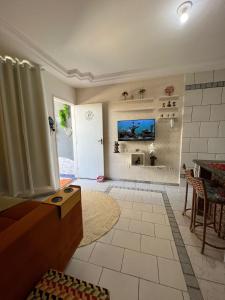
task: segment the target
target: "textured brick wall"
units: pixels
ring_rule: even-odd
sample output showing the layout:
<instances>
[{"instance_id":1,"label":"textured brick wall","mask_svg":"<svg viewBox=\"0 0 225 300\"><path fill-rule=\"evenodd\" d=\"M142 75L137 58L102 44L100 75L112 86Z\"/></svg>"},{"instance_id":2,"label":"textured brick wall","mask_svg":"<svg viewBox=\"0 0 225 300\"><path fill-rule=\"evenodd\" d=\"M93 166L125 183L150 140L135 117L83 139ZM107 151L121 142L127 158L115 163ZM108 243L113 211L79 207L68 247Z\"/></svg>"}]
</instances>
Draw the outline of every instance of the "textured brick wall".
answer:
<instances>
[{"instance_id":1,"label":"textured brick wall","mask_svg":"<svg viewBox=\"0 0 225 300\"><path fill-rule=\"evenodd\" d=\"M183 132L182 145L182 164L184 163L189 167L193 166L192 160L197 158L200 159L212 159L225 160L225 69L213 71L201 72L185 75L185 89L186 87L184 102Z\"/></svg>"}]
</instances>

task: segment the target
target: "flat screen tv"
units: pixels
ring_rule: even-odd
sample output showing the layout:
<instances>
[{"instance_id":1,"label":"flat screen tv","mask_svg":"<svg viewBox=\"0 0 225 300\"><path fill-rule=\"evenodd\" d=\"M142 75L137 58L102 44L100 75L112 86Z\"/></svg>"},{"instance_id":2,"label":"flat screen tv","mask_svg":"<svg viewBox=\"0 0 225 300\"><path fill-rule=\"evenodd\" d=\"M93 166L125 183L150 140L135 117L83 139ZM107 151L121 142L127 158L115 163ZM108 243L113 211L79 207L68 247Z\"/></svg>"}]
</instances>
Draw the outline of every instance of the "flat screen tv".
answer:
<instances>
[{"instance_id":1,"label":"flat screen tv","mask_svg":"<svg viewBox=\"0 0 225 300\"><path fill-rule=\"evenodd\" d=\"M124 120L118 121L117 125L118 127L118 140L121 141L150 141L155 140L155 119L141 119L137 120Z\"/></svg>"}]
</instances>

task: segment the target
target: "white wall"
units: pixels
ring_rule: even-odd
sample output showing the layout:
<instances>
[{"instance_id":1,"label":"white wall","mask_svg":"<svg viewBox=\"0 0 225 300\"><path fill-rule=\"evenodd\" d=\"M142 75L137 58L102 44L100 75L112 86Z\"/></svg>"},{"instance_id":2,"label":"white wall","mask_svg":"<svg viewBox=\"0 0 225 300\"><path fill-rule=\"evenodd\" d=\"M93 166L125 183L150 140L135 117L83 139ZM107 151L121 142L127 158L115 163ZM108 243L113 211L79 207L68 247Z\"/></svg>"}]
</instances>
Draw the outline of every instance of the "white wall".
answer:
<instances>
[{"instance_id":1,"label":"white wall","mask_svg":"<svg viewBox=\"0 0 225 300\"><path fill-rule=\"evenodd\" d=\"M54 96L60 99L65 100L74 104L76 103L76 92L74 88L68 85L57 78L48 72L47 71L43 71L42 76L44 84L46 98L47 100L48 110L51 116L52 114L53 116L53 98Z\"/></svg>"},{"instance_id":2,"label":"white wall","mask_svg":"<svg viewBox=\"0 0 225 300\"><path fill-rule=\"evenodd\" d=\"M182 119L184 83L184 77L179 75L142 81L138 81L113 85L89 88L77 89L77 103L82 104L102 102L104 110L103 112L104 124L104 145L105 167L105 175L110 178L159 182L163 182L178 183L180 174L181 142ZM162 106L162 102L157 99L164 94L164 88L169 85L174 85L175 89L175 94L179 94L180 98L176 103L180 106L178 120L176 120L174 128L170 128L169 120L158 120L156 126L156 139L154 143L156 150L156 156L158 157L157 164L167 165L164 169L135 167L130 166L130 152L134 152L137 147L141 151L148 152L148 147L151 142L120 142L121 145L124 144L128 153L118 154L113 153L114 147L114 143L117 139L117 121L121 120L138 119L153 118L157 119L162 112L157 109ZM148 103L139 103L140 106L148 105L153 107L152 111L147 110L127 112L128 111L118 112L117 108L121 107L121 103L116 103L122 99L121 94L125 89L131 94L141 88L146 88L146 97L153 97L155 101ZM136 105L134 104L128 104L124 103L124 108Z\"/></svg>"},{"instance_id":3,"label":"white wall","mask_svg":"<svg viewBox=\"0 0 225 300\"><path fill-rule=\"evenodd\" d=\"M46 101L47 106L49 115L50 116L54 119L54 113L53 98L54 96L60 99L65 100L74 104L76 103L76 92L74 88L68 85L61 81L57 78L46 71L43 71L42 75ZM57 188L58 186L59 181L58 172L58 164L57 151L55 133L54 133L52 134L51 135L51 139L52 157L54 169L55 185Z\"/></svg>"},{"instance_id":4,"label":"white wall","mask_svg":"<svg viewBox=\"0 0 225 300\"><path fill-rule=\"evenodd\" d=\"M185 163L189 167L193 166L192 159L200 159L225 160L225 69L213 71L199 72L185 75L185 80L186 88L184 106L184 117L182 147L182 163Z\"/></svg>"}]
</instances>

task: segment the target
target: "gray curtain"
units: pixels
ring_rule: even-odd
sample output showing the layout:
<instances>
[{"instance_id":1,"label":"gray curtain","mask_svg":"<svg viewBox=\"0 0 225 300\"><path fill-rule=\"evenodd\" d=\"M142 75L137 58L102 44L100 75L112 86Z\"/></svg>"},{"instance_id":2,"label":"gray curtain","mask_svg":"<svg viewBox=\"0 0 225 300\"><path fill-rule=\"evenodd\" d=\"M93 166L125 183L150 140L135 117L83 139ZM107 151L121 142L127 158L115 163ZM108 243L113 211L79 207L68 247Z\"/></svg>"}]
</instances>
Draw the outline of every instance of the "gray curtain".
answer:
<instances>
[{"instance_id":1,"label":"gray curtain","mask_svg":"<svg viewBox=\"0 0 225 300\"><path fill-rule=\"evenodd\" d=\"M0 58L0 192L13 196L22 196L29 197L50 192L54 190L54 181L52 177L52 163L50 153L50 141L48 123L47 110L44 99L42 80L39 66L32 66L28 63L7 59Z\"/></svg>"}]
</instances>

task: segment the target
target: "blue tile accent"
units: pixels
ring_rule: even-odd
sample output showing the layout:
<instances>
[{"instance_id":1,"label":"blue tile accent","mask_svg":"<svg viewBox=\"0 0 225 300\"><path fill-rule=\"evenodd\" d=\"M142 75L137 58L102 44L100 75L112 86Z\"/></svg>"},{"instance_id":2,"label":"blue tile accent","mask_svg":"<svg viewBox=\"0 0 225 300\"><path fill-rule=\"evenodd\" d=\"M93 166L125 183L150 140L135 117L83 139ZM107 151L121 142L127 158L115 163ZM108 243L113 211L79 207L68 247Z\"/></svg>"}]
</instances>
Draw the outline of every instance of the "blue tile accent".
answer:
<instances>
[{"instance_id":1,"label":"blue tile accent","mask_svg":"<svg viewBox=\"0 0 225 300\"><path fill-rule=\"evenodd\" d=\"M197 84L186 85L185 88L185 90L190 90L203 89L212 88L221 87L225 87L225 81L220 81L216 82L212 82Z\"/></svg>"}]
</instances>

